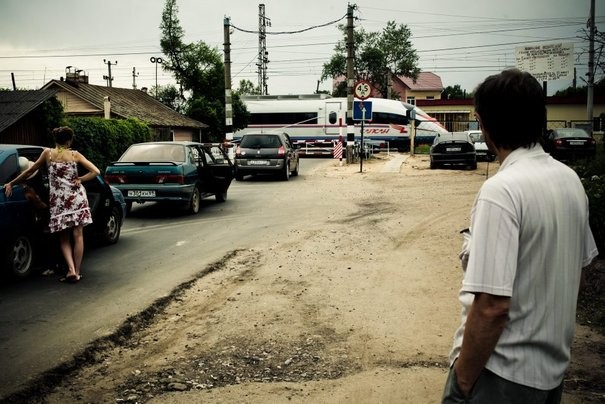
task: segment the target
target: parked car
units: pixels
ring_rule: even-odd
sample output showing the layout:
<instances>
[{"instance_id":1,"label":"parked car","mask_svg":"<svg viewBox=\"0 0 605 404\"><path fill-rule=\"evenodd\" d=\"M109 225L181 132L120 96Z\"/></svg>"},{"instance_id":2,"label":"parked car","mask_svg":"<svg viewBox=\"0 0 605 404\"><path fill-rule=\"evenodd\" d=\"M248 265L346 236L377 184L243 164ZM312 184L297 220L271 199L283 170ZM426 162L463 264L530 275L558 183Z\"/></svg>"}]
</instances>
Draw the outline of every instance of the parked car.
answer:
<instances>
[{"instance_id":1,"label":"parked car","mask_svg":"<svg viewBox=\"0 0 605 404\"><path fill-rule=\"evenodd\" d=\"M0 259L2 263L2 274L9 274L15 277L25 277L31 273L37 261L43 261L43 256L51 244L54 246L54 240L47 230L49 213L47 208L36 207L32 202L26 199L26 185L32 188L43 203L48 204L49 185L47 167L42 167L25 183L18 184L13 187L13 194L7 199L2 188L0 192ZM116 243L120 236L121 228L126 210L126 204L120 192L106 183L101 176L84 183L94 223L84 227L86 239L95 243L105 245ZM24 157L31 161L36 161L45 148L39 146L4 144L0 146L0 185L10 181L20 173L19 158Z\"/></svg>"},{"instance_id":2,"label":"parked car","mask_svg":"<svg viewBox=\"0 0 605 404\"><path fill-rule=\"evenodd\" d=\"M468 133L464 132L453 132L451 133L439 133L435 138L430 148L430 168L433 169L447 165L461 165L466 166L473 170L477 168L477 157L474 145Z\"/></svg>"},{"instance_id":3,"label":"parked car","mask_svg":"<svg viewBox=\"0 0 605 404\"><path fill-rule=\"evenodd\" d=\"M552 155L555 159L566 161L571 161L586 158L591 158L595 156L596 152L596 142L594 138L584 130L580 128L558 128L560 129L549 130L544 139L544 149Z\"/></svg>"},{"instance_id":4,"label":"parked car","mask_svg":"<svg viewBox=\"0 0 605 404\"><path fill-rule=\"evenodd\" d=\"M474 145L476 153L477 161L486 161L491 162L496 159L496 154L489 150L485 140L484 136L481 130L470 130L466 131Z\"/></svg>"},{"instance_id":5,"label":"parked car","mask_svg":"<svg viewBox=\"0 0 605 404\"><path fill-rule=\"evenodd\" d=\"M131 145L116 162L111 163L105 170L105 180L120 190L130 210L133 202L143 203L148 202L173 203L179 204L193 214L199 213L201 198L214 196L218 202L226 202L228 189L233 179L234 167L222 144L206 144L185 141L147 142Z\"/></svg>"},{"instance_id":6,"label":"parked car","mask_svg":"<svg viewBox=\"0 0 605 404\"><path fill-rule=\"evenodd\" d=\"M285 181L289 180L290 176L297 176L299 172L299 152L298 148L294 146L289 136L285 133L249 133L242 136L241 140L236 150L235 169L236 180L242 181L245 175L268 174L277 174Z\"/></svg>"}]
</instances>

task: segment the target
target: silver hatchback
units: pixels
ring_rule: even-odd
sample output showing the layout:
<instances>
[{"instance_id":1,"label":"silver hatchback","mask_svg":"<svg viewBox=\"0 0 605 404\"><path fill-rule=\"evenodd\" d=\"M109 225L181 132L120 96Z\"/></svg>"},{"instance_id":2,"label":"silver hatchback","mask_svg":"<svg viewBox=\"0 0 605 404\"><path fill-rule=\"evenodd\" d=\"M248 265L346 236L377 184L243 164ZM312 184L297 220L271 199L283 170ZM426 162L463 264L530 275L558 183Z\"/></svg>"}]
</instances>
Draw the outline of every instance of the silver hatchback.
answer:
<instances>
[{"instance_id":1,"label":"silver hatchback","mask_svg":"<svg viewBox=\"0 0 605 404\"><path fill-rule=\"evenodd\" d=\"M252 134L250 133L243 136L236 150L235 167L235 178L239 181L243 181L245 175L271 174L280 176L281 179L287 181L292 176L297 176L299 172L299 151L293 144L289 136L284 133L266 133Z\"/></svg>"}]
</instances>

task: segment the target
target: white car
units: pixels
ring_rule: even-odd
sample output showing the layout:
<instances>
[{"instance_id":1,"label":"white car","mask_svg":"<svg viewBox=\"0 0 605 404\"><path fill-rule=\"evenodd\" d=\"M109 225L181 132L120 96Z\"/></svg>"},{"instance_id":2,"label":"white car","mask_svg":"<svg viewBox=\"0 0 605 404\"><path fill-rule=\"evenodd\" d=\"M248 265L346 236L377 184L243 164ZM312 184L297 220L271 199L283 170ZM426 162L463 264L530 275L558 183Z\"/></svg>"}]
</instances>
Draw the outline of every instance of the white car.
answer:
<instances>
[{"instance_id":1,"label":"white car","mask_svg":"<svg viewBox=\"0 0 605 404\"><path fill-rule=\"evenodd\" d=\"M470 130L466 132L474 143L475 148L478 161L495 161L496 155L489 150L484 137L481 130Z\"/></svg>"}]
</instances>

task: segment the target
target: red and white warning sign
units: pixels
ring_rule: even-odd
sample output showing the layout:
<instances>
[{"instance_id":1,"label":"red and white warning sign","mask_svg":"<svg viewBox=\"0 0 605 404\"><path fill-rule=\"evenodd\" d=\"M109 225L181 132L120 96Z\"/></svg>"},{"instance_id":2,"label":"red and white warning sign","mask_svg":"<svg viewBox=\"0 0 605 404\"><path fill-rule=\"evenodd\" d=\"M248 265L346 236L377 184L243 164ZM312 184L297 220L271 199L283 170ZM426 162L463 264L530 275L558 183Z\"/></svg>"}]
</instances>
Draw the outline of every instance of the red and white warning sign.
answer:
<instances>
[{"instance_id":1,"label":"red and white warning sign","mask_svg":"<svg viewBox=\"0 0 605 404\"><path fill-rule=\"evenodd\" d=\"M334 147L333 157L336 159L342 159L343 149L342 141L337 141Z\"/></svg>"}]
</instances>

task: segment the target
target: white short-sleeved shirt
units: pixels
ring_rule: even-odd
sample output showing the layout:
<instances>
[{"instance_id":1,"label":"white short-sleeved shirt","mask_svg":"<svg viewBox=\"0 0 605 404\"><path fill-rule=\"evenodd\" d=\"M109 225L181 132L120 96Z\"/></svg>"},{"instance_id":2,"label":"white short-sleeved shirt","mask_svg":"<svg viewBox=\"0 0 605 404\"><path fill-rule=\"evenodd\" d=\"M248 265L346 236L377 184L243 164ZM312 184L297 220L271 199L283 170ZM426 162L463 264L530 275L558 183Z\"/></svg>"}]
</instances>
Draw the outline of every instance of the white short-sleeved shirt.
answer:
<instances>
[{"instance_id":1,"label":"white short-sleeved shirt","mask_svg":"<svg viewBox=\"0 0 605 404\"><path fill-rule=\"evenodd\" d=\"M561 382L570 359L570 348L575 328L576 306L582 267L586 266L598 253L588 222L588 202L583 186L574 171L545 153L539 144L531 148L518 148L507 156L496 175L486 181L478 193L471 211L471 235L469 260L460 295L462 306L462 324L454 336L454 346L449 358L453 361L459 355L467 314L477 292L511 297L511 304L508 322L485 368L510 381L542 390L555 389Z\"/></svg>"}]
</instances>

